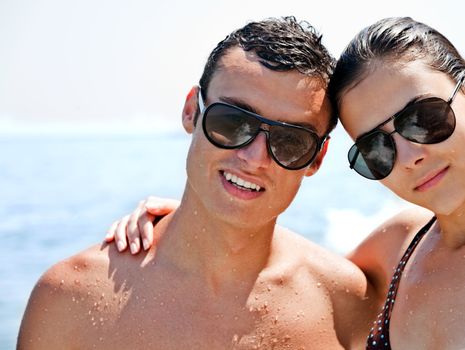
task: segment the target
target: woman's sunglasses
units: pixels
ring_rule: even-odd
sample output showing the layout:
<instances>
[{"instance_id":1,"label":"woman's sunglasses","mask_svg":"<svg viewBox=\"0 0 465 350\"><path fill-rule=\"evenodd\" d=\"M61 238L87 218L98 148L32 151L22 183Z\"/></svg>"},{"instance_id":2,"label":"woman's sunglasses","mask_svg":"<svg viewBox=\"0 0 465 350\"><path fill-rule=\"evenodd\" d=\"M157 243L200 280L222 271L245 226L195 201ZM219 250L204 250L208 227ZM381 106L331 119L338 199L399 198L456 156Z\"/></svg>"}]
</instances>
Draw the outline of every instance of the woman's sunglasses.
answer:
<instances>
[{"instance_id":1,"label":"woman's sunglasses","mask_svg":"<svg viewBox=\"0 0 465 350\"><path fill-rule=\"evenodd\" d=\"M244 147L251 143L260 132L264 132L266 136L268 152L277 164L288 170L297 170L306 167L313 161L327 139L327 134L321 139L313 130L300 126L271 120L264 118L259 115L236 106L220 102L211 103L206 109L199 89L198 99L200 112L203 114L202 125L205 136L213 145L223 149L235 149Z\"/></svg>"},{"instance_id":2,"label":"woman's sunglasses","mask_svg":"<svg viewBox=\"0 0 465 350\"><path fill-rule=\"evenodd\" d=\"M396 147L392 134L396 132L409 141L421 144L434 144L442 142L451 136L454 131L456 123L455 115L451 105L465 78L465 74L462 74L450 98L446 101L437 97L431 97L412 102L400 111L370 131L357 138L355 143L348 152L348 158L351 168L361 175L369 179L378 180L385 178L390 174L394 166L396 157ZM380 129L390 121L394 123L394 131L388 132Z\"/></svg>"}]
</instances>

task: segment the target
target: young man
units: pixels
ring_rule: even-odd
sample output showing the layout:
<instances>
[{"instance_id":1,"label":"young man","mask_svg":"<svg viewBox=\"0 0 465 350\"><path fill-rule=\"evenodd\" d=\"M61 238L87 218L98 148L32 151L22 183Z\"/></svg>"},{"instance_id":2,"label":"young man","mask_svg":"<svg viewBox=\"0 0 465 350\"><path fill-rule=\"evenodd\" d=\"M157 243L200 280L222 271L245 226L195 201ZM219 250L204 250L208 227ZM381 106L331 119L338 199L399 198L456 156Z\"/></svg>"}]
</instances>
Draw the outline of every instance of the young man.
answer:
<instances>
[{"instance_id":1,"label":"young man","mask_svg":"<svg viewBox=\"0 0 465 350\"><path fill-rule=\"evenodd\" d=\"M65 348L134 349L345 349L362 348L375 305L374 298L362 272L350 262L276 225L276 219L291 203L304 176L310 176L318 170L326 151L328 133L335 125L326 91L333 62L314 30L296 22L293 17L252 23L232 33L212 51L198 88L194 87L187 97L182 114L183 127L193 136L187 159L187 181L180 207L161 220L153 232L161 241L145 255L119 254L113 246L95 246L54 266L41 277L33 291L22 323L18 343L19 349L61 349Z\"/></svg>"}]
</instances>

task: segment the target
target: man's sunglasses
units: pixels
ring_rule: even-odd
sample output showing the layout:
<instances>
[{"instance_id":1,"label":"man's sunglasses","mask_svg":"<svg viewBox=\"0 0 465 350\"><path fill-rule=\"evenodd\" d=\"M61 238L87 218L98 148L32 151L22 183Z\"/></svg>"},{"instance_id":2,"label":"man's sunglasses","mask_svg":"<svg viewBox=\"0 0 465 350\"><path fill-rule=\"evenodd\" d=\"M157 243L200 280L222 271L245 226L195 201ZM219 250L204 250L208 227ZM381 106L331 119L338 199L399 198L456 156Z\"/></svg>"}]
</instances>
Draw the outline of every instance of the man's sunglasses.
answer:
<instances>
[{"instance_id":1,"label":"man's sunglasses","mask_svg":"<svg viewBox=\"0 0 465 350\"><path fill-rule=\"evenodd\" d=\"M220 102L212 103L206 108L199 89L198 97L200 113L203 114L202 125L205 136L214 146L224 149L235 149L247 146L252 142L260 132L264 132L266 136L268 152L277 164L286 169L291 170L301 169L311 164L322 147L328 136L321 138L312 130L298 125L275 121L264 118L259 115L236 106Z\"/></svg>"},{"instance_id":2,"label":"man's sunglasses","mask_svg":"<svg viewBox=\"0 0 465 350\"><path fill-rule=\"evenodd\" d=\"M435 97L431 97L412 102L400 111L368 132L357 138L355 143L348 152L349 167L368 179L379 180L388 176L394 167L396 156L396 146L392 134L396 132L409 141L421 144L434 144L442 142L451 136L455 129L456 121L455 115L451 105L465 78L463 73L448 101ZM394 131L388 133L380 128L391 121L394 125Z\"/></svg>"}]
</instances>

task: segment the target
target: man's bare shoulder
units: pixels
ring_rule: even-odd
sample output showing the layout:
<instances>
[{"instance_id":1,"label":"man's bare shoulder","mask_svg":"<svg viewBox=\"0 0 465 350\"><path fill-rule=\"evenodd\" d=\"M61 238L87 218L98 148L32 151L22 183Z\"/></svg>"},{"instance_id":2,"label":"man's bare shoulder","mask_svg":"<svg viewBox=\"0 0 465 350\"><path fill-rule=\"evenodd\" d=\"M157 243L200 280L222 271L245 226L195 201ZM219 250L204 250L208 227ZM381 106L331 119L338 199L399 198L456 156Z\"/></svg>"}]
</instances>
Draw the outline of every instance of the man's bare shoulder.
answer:
<instances>
[{"instance_id":1,"label":"man's bare shoulder","mask_svg":"<svg viewBox=\"0 0 465 350\"><path fill-rule=\"evenodd\" d=\"M279 227L279 238L277 248L279 259L274 259L277 261L276 265L281 272L285 274L294 274L298 270L307 276L317 284L326 289L332 293L337 293L341 291L362 296L366 293L366 279L361 270L355 264L343 257L287 229Z\"/></svg>"},{"instance_id":2,"label":"man's bare shoulder","mask_svg":"<svg viewBox=\"0 0 465 350\"><path fill-rule=\"evenodd\" d=\"M124 294L125 279L117 276L122 268L130 269L132 265L140 267L140 259L135 258L128 254L119 254L113 247L102 244L98 244L53 265L40 277L31 294L23 319L18 340L18 349L63 349L66 345L79 343L79 338L85 337L89 330L97 327L100 318L94 318L95 311L105 308L108 297ZM112 297L111 301L116 301Z\"/></svg>"},{"instance_id":3,"label":"man's bare shoulder","mask_svg":"<svg viewBox=\"0 0 465 350\"><path fill-rule=\"evenodd\" d=\"M352 273L355 265L343 257L323 247L288 229L280 227L279 230L279 235L281 236L280 243L281 248L279 249L288 261L297 261L306 266L306 267L319 273L330 273L343 274Z\"/></svg>"},{"instance_id":4,"label":"man's bare shoulder","mask_svg":"<svg viewBox=\"0 0 465 350\"><path fill-rule=\"evenodd\" d=\"M332 315L334 326L338 333L340 342L347 348L360 348L368 331L368 325L372 317L372 302L365 276L359 268L347 259L295 233L283 229L280 233L283 250L281 266L286 266L278 271L291 280L296 276L301 281L307 281L305 291L315 291L310 296L329 300L330 308L328 313Z\"/></svg>"}]
</instances>

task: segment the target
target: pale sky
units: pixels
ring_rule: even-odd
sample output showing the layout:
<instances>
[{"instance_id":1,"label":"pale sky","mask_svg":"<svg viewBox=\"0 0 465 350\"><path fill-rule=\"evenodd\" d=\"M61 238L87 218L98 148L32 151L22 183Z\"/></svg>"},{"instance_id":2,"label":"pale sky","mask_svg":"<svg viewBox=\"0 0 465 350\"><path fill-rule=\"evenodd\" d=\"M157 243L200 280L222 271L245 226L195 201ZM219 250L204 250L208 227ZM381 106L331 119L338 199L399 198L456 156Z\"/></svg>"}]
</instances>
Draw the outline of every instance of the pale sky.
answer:
<instances>
[{"instance_id":1,"label":"pale sky","mask_svg":"<svg viewBox=\"0 0 465 350\"><path fill-rule=\"evenodd\" d=\"M184 98L191 86L197 83L207 57L212 48L231 31L250 21L273 16L294 15L299 19L305 19L323 33L323 41L336 57L353 36L362 28L381 18L391 16L409 16L433 26L447 36L464 55L465 39L461 23L465 22L465 6L458 1L347 1L341 2L236 0L232 1L206 0L194 1L122 0L0 0L0 129L6 132L20 128L29 129L84 125L91 128L95 126L134 128L162 128L178 124Z\"/></svg>"}]
</instances>

